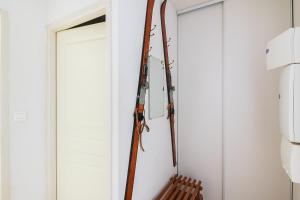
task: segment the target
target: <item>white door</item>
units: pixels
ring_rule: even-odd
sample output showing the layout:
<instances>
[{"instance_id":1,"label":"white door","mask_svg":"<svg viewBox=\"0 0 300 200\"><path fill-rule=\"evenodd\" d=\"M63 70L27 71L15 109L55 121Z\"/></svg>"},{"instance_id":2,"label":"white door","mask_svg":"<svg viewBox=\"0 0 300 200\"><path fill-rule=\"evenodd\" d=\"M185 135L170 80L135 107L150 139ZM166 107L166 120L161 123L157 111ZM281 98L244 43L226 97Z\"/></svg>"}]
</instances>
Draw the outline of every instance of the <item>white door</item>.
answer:
<instances>
[{"instance_id":1,"label":"white door","mask_svg":"<svg viewBox=\"0 0 300 200\"><path fill-rule=\"evenodd\" d=\"M109 200L109 158L109 96L109 83L108 68L106 58L107 50L106 43L107 43L105 22L59 32L57 35L57 200Z\"/></svg>"},{"instance_id":2,"label":"white door","mask_svg":"<svg viewBox=\"0 0 300 200\"><path fill-rule=\"evenodd\" d=\"M205 200L222 200L222 33L222 4L218 4L187 13L179 16L178 23L178 53L179 65L178 72L179 76L178 91L178 102L179 156L179 172L203 181L204 188L204 196Z\"/></svg>"}]
</instances>

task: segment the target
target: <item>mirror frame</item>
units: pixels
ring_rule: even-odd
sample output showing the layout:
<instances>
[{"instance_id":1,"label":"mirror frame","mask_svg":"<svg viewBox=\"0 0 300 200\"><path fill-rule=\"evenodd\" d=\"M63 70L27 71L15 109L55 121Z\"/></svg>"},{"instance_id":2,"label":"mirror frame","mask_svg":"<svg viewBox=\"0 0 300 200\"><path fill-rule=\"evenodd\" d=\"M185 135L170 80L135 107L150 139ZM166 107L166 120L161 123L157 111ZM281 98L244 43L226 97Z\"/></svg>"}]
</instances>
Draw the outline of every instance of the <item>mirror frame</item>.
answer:
<instances>
[{"instance_id":1,"label":"mirror frame","mask_svg":"<svg viewBox=\"0 0 300 200\"><path fill-rule=\"evenodd\" d=\"M164 117L165 113L165 108L166 88L165 71L165 67L162 60L160 58L153 56L149 56L148 65L148 80L149 84L148 103L148 116L149 120L152 120ZM153 76L160 76L158 77L151 77Z\"/></svg>"}]
</instances>

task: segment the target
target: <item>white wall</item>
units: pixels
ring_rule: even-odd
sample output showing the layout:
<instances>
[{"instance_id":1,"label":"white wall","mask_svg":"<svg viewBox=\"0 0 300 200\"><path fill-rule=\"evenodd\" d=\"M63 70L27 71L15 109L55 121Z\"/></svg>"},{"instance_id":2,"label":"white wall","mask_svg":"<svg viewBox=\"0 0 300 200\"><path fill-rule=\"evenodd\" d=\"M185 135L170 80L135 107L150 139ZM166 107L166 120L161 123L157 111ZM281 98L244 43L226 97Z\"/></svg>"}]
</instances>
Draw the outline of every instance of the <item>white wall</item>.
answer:
<instances>
[{"instance_id":1,"label":"white wall","mask_svg":"<svg viewBox=\"0 0 300 200\"><path fill-rule=\"evenodd\" d=\"M224 6L225 47L224 52L224 126L223 130L224 138L224 179L225 177L224 194L226 200L286 200L289 196L289 181L282 168L280 160L280 138L278 116L278 79L279 71L266 71L265 52L266 43L271 39L289 27L290 23L290 2L285 0L226 0Z\"/></svg>"},{"instance_id":2,"label":"white wall","mask_svg":"<svg viewBox=\"0 0 300 200\"><path fill-rule=\"evenodd\" d=\"M294 0L294 5L295 19L295 24L296 26L300 26L300 0Z\"/></svg>"},{"instance_id":3,"label":"white wall","mask_svg":"<svg viewBox=\"0 0 300 200\"><path fill-rule=\"evenodd\" d=\"M293 189L294 193L293 200L300 200L300 185L298 184L294 184L294 188Z\"/></svg>"},{"instance_id":4,"label":"white wall","mask_svg":"<svg viewBox=\"0 0 300 200\"><path fill-rule=\"evenodd\" d=\"M119 119L120 125L120 146L119 144L120 152L120 199L124 197L131 141L132 134L133 116L138 80L145 20L146 5L147 1L125 0L120 0L119 3L119 42L120 40L119 53L120 76L119 83L120 90L119 97L119 105L120 115ZM156 119L148 122L151 130L149 134L145 133L143 137L144 146L146 150L145 154L139 149L133 200L137 200L141 199L146 200L153 198L155 194L159 193L163 186L167 183L169 179L176 171L172 164L171 144L169 123L166 115L162 118ZM157 0L154 9L153 24L157 25L155 32L156 35L152 38L151 45L153 48L151 54L163 60L163 51L161 35L160 20L160 10L161 0ZM174 8L168 2L167 11L167 33L173 38L170 50L170 58L176 59L176 52L177 46L176 41L177 23L176 25L177 18ZM173 70L173 77L174 83L176 86L176 66Z\"/></svg>"},{"instance_id":5,"label":"white wall","mask_svg":"<svg viewBox=\"0 0 300 200\"><path fill-rule=\"evenodd\" d=\"M45 200L45 131L44 112L45 108L44 89L46 36L45 26L46 14L46 1L42 0L30 0L26 1L18 0L0 0L0 7L8 12L9 34L8 46L9 50L8 66L9 70L9 115L9 150L10 156L9 160L10 170L9 174L10 178L11 200ZM27 119L25 122L17 123L13 121L13 112L27 112Z\"/></svg>"}]
</instances>

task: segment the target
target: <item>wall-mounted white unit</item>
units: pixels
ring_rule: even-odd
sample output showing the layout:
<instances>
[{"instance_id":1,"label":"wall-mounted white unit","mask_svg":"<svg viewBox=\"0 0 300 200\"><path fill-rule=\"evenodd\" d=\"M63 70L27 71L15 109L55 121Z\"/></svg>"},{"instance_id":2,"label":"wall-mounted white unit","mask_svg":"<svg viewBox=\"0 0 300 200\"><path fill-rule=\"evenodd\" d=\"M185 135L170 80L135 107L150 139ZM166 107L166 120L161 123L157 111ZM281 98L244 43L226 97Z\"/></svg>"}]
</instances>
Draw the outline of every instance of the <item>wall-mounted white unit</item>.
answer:
<instances>
[{"instance_id":1,"label":"wall-mounted white unit","mask_svg":"<svg viewBox=\"0 0 300 200\"><path fill-rule=\"evenodd\" d=\"M292 143L291 143L283 137L281 143L281 154L282 164L284 169L289 176L292 182L296 183L300 183L300 156L299 158L300 152L300 145L296 145Z\"/></svg>"},{"instance_id":2,"label":"wall-mounted white unit","mask_svg":"<svg viewBox=\"0 0 300 200\"><path fill-rule=\"evenodd\" d=\"M296 28L291 28L278 36L268 43L267 50L267 69L269 70L278 68L282 68L280 76L279 112L280 118L280 132L282 136L281 151L282 165L292 181L296 183L300 183L300 111L300 27Z\"/></svg>"},{"instance_id":3,"label":"wall-mounted white unit","mask_svg":"<svg viewBox=\"0 0 300 200\"><path fill-rule=\"evenodd\" d=\"M300 143L300 64L293 64L283 68L280 75L280 92L279 96L280 100L279 102L280 118L280 132L285 138L291 142L296 143Z\"/></svg>"},{"instance_id":4,"label":"wall-mounted white unit","mask_svg":"<svg viewBox=\"0 0 300 200\"><path fill-rule=\"evenodd\" d=\"M267 56L267 69L269 70L281 67L287 66L291 64L300 63L300 27L296 27L298 28L291 28L278 36L268 43L266 52Z\"/></svg>"}]
</instances>

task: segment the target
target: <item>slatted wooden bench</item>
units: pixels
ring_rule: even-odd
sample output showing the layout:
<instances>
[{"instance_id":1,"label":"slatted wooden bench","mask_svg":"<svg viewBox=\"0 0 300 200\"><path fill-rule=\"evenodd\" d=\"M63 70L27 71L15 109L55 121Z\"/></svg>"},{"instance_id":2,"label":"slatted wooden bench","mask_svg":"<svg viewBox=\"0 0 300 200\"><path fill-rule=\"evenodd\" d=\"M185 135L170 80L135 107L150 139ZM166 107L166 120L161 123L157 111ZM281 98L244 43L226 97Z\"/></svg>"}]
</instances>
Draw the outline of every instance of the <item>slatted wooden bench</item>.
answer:
<instances>
[{"instance_id":1,"label":"slatted wooden bench","mask_svg":"<svg viewBox=\"0 0 300 200\"><path fill-rule=\"evenodd\" d=\"M201 181L197 181L193 179L181 176L176 175L170 179L169 183L165 186L161 192L155 200L203 200Z\"/></svg>"}]
</instances>

